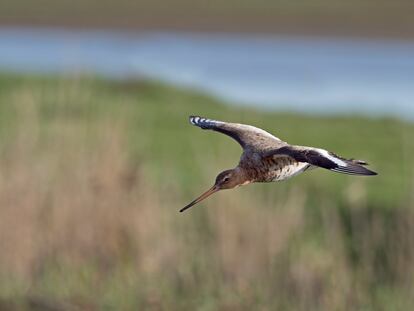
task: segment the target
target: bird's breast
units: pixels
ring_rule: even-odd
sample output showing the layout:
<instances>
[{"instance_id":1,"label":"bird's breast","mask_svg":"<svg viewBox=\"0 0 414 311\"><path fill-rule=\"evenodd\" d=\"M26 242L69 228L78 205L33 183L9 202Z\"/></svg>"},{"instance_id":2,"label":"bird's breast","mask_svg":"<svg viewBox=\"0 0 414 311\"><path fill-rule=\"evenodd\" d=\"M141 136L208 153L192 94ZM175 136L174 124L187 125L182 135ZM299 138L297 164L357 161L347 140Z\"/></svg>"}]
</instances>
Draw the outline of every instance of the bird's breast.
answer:
<instances>
[{"instance_id":1,"label":"bird's breast","mask_svg":"<svg viewBox=\"0 0 414 311\"><path fill-rule=\"evenodd\" d=\"M281 181L287 179L296 175L304 171L310 165L307 163L297 162L297 161L288 157L281 157L274 159L272 158L263 160L261 166L257 168L257 182L268 182Z\"/></svg>"}]
</instances>

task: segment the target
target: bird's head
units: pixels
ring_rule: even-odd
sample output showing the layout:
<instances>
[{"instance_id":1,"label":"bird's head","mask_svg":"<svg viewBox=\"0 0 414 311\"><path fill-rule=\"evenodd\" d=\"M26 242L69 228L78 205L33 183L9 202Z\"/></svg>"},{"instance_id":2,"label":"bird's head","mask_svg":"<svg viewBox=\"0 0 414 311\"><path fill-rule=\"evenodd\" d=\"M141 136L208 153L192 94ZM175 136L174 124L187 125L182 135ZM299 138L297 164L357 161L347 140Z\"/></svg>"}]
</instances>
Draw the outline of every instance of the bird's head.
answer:
<instances>
[{"instance_id":1,"label":"bird's head","mask_svg":"<svg viewBox=\"0 0 414 311\"><path fill-rule=\"evenodd\" d=\"M208 190L186 206L179 211L182 212L200 202L216 192L227 189L231 189L241 185L246 184L242 174L238 170L234 169L229 169L231 170L226 170L217 175L214 186Z\"/></svg>"},{"instance_id":2,"label":"bird's head","mask_svg":"<svg viewBox=\"0 0 414 311\"><path fill-rule=\"evenodd\" d=\"M215 185L214 186L219 188L219 190L230 189L234 188L239 185L241 184L240 181L240 175L236 173L236 169L229 169L231 170L226 170L218 174L215 181Z\"/></svg>"}]
</instances>

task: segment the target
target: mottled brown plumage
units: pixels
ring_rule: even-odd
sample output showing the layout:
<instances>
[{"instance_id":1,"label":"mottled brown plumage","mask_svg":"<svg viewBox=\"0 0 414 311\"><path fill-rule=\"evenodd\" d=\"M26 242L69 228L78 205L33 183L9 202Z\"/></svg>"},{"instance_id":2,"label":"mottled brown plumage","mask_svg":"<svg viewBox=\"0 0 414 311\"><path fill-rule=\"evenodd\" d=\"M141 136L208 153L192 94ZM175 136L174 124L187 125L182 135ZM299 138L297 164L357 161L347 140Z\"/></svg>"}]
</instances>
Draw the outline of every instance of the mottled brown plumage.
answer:
<instances>
[{"instance_id":1,"label":"mottled brown plumage","mask_svg":"<svg viewBox=\"0 0 414 311\"><path fill-rule=\"evenodd\" d=\"M347 159L340 157L333 153L323 149L303 146L290 145L269 133L261 129L248 125L220 121L208 119L196 116L190 116L190 123L204 129L213 130L229 136L236 140L241 146L243 150L239 163L234 169L227 170L219 174L213 187L179 211L181 212L196 204L219 190L229 189L255 182L266 182L281 181L290 178L307 170L319 167L346 174L355 175L375 175L378 174L364 167L367 163L361 160Z\"/></svg>"}]
</instances>

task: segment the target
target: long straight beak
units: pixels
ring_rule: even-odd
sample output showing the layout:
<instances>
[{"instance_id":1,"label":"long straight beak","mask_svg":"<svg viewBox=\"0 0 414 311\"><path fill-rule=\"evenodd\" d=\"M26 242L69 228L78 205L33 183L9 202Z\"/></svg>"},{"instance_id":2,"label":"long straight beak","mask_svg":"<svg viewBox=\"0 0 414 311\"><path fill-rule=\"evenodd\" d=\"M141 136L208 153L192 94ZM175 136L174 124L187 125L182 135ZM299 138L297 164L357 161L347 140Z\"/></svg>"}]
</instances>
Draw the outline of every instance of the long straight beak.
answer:
<instances>
[{"instance_id":1,"label":"long straight beak","mask_svg":"<svg viewBox=\"0 0 414 311\"><path fill-rule=\"evenodd\" d=\"M220 188L215 185L214 186L201 195L193 201L180 210L180 212L182 212L188 209L198 203L205 199L209 196L220 190Z\"/></svg>"}]
</instances>

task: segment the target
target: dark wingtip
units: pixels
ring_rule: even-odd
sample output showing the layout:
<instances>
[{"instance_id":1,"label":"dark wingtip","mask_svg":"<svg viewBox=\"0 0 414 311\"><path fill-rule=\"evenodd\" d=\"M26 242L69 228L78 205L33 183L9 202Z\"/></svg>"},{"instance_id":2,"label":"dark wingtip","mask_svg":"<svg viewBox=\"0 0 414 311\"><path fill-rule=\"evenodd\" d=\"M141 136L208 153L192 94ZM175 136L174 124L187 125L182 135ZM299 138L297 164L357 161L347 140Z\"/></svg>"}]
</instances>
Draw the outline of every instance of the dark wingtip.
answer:
<instances>
[{"instance_id":1,"label":"dark wingtip","mask_svg":"<svg viewBox=\"0 0 414 311\"><path fill-rule=\"evenodd\" d=\"M374 171L370 170L365 167L360 166L363 170L362 176L363 175L370 176L374 176L379 174L378 173Z\"/></svg>"},{"instance_id":2,"label":"dark wingtip","mask_svg":"<svg viewBox=\"0 0 414 311\"><path fill-rule=\"evenodd\" d=\"M368 176L373 176L378 175L378 173L368 169L360 164L356 164L355 162L351 162L347 159L347 166L338 166L330 170L340 173L353 175Z\"/></svg>"},{"instance_id":3,"label":"dark wingtip","mask_svg":"<svg viewBox=\"0 0 414 311\"><path fill-rule=\"evenodd\" d=\"M372 176L378 175L378 173L369 169L363 166L365 166L370 165L365 161L361 160L351 159L351 162L354 164L356 164L356 167L359 167L361 175Z\"/></svg>"},{"instance_id":4,"label":"dark wingtip","mask_svg":"<svg viewBox=\"0 0 414 311\"><path fill-rule=\"evenodd\" d=\"M374 176L378 175L378 173L371 171L367 172L366 172L362 174L360 174L358 175L365 176Z\"/></svg>"}]
</instances>

